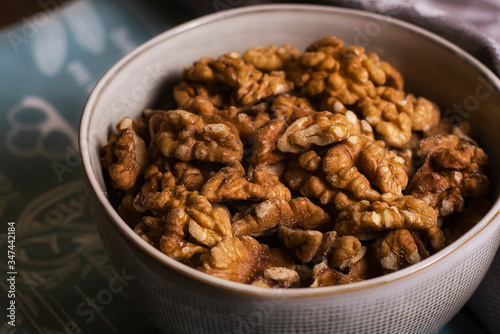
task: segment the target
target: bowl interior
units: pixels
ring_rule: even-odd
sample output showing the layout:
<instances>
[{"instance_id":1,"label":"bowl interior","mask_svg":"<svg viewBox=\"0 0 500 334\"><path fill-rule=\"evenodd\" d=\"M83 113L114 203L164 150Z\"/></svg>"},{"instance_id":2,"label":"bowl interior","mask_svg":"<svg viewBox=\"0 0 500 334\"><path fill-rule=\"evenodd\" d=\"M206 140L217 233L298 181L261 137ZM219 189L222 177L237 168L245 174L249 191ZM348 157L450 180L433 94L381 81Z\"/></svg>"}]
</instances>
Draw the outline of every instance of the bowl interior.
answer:
<instances>
[{"instance_id":1,"label":"bowl interior","mask_svg":"<svg viewBox=\"0 0 500 334\"><path fill-rule=\"evenodd\" d=\"M138 117L145 108L156 107L167 107L172 105L172 88L184 67L204 56L216 57L230 51L243 51L252 46L273 44L280 45L287 43L302 50L315 40L330 35L343 39L345 43L364 46L369 51L377 52L382 60L388 61L402 73L406 81L405 90L419 96L423 96L439 104L444 115L452 119L468 119L476 132L476 137L490 157L490 174L495 202L499 192L497 176L494 171L500 164L500 150L496 147L500 139L500 84L498 79L477 61L446 41L411 25L377 15L332 7L301 5L272 5L238 9L201 18L168 31L141 46L116 64L99 82L89 99L82 117L80 132L80 147L87 176L104 209L110 213L114 211L104 194L106 189L100 162L100 148L106 144L108 136L118 121L127 116ZM129 228L120 218L115 222L126 234ZM484 223L499 209L497 202L489 215L479 224Z\"/></svg>"}]
</instances>

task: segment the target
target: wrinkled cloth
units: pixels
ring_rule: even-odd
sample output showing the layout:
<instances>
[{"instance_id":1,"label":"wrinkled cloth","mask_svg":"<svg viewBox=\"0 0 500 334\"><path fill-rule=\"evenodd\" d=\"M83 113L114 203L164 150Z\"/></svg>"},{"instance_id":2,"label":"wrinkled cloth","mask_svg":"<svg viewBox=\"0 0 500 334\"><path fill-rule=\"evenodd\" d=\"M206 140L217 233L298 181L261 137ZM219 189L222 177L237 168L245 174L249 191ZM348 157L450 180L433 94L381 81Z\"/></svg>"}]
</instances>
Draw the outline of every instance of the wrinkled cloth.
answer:
<instances>
[{"instance_id":1,"label":"wrinkled cloth","mask_svg":"<svg viewBox=\"0 0 500 334\"><path fill-rule=\"evenodd\" d=\"M411 23L437 34L460 47L479 60L497 75L500 75L500 1L495 0L354 0L321 0L306 2L310 4L323 4L365 10L385 15ZM500 269L500 251L496 256L491 267L477 290L468 303L468 307L492 333L500 333ZM228 9L214 6L217 2L208 2L192 0L186 2L199 14L205 14L221 9ZM280 1L248 0L235 2L247 5L253 5L279 2Z\"/></svg>"}]
</instances>

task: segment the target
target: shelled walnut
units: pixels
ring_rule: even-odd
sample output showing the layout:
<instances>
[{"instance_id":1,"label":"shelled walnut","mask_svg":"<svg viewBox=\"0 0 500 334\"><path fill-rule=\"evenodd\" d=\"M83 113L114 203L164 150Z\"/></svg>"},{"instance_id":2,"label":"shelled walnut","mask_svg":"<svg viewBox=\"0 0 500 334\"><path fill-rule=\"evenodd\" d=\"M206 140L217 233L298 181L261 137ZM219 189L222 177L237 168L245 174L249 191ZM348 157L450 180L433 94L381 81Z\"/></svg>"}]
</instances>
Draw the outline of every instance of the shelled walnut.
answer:
<instances>
[{"instance_id":1,"label":"shelled walnut","mask_svg":"<svg viewBox=\"0 0 500 334\"><path fill-rule=\"evenodd\" d=\"M214 58L203 57L182 70L181 78L171 93L178 107L170 110L148 109L137 119L123 118L102 149L102 166L106 171L118 212L143 240L172 258L209 275L262 288L294 288L327 286L357 282L408 267L438 252L468 230L489 210L487 169L488 157L473 139L467 121L457 126L441 118L440 108L433 102L405 91L403 75L389 63L359 46L347 46L338 38L327 36L312 43L302 52L290 45L257 46L241 52L231 51Z\"/></svg>"}]
</instances>

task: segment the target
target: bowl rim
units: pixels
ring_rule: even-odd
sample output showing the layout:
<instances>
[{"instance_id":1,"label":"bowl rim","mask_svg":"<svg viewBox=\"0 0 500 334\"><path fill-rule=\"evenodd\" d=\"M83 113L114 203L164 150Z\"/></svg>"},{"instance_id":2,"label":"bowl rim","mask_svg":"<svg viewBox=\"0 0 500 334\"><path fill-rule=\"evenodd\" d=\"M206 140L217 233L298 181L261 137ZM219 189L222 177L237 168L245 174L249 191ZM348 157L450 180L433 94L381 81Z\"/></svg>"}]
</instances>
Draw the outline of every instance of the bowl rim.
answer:
<instances>
[{"instance_id":1,"label":"bowl rim","mask_svg":"<svg viewBox=\"0 0 500 334\"><path fill-rule=\"evenodd\" d=\"M468 243L471 239L489 226L497 217L500 213L500 198L497 198L488 212L478 223L463 235L442 250L423 260L418 263L392 273L369 279L364 281L341 285L312 288L268 289L230 281L207 274L171 258L149 244L133 231L118 214L109 201L105 190L100 186L98 178L93 172L89 152L89 123L102 90L111 82L118 72L136 57L163 42L186 31L229 18L261 12L298 12L302 11L313 12L328 12L334 14L343 14L370 19L381 20L427 39L442 46L462 58L484 76L500 91L500 79L478 60L456 45L429 31L407 22L387 16L362 10L345 8L327 5L297 4L264 4L231 9L199 17L165 31L142 44L115 63L100 79L94 87L87 100L80 120L78 144L84 173L84 178L90 187L102 211L117 231L144 254L163 265L197 281L218 288L257 297L271 297L290 298L324 296L368 289L379 286L408 277L440 261Z\"/></svg>"}]
</instances>

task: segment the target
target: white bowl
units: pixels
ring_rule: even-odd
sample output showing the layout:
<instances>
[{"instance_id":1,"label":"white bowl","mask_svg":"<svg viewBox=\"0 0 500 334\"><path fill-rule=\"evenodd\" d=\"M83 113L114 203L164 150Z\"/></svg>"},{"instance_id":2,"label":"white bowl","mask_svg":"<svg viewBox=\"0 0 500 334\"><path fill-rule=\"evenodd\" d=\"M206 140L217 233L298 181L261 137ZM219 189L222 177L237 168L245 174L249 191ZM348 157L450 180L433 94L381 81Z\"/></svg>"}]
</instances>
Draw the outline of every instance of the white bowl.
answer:
<instances>
[{"instance_id":1,"label":"white bowl","mask_svg":"<svg viewBox=\"0 0 500 334\"><path fill-rule=\"evenodd\" d=\"M314 5L268 5L242 8L202 17L165 32L134 50L110 69L98 83L89 98L81 119L79 144L86 177L86 187L97 229L114 266L120 272L135 276L130 282L138 305L159 329L173 333L331 333L344 332L367 333L433 333L452 318L467 301L485 274L500 243L499 206L499 184L496 172L500 165L500 151L497 146L500 141L500 81L486 67L454 45L428 32L407 23L366 12ZM125 116L137 116L160 99L168 100L171 93L164 91L178 78L183 68L203 56L216 56L231 51L243 51L251 46L288 43L302 50L313 41L328 35L338 36L348 44L360 44L391 63L404 74L407 90L435 101L445 108L458 104L462 106L478 135L478 139L490 157L490 171L495 203L489 212L477 225L448 247L417 264L397 272L354 284L328 287L279 290L269 290L223 280L200 272L170 258L145 242L122 220L108 200L101 167L99 151L117 122Z\"/></svg>"}]
</instances>

